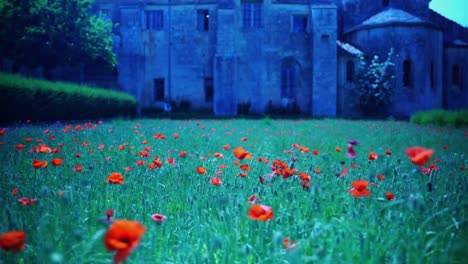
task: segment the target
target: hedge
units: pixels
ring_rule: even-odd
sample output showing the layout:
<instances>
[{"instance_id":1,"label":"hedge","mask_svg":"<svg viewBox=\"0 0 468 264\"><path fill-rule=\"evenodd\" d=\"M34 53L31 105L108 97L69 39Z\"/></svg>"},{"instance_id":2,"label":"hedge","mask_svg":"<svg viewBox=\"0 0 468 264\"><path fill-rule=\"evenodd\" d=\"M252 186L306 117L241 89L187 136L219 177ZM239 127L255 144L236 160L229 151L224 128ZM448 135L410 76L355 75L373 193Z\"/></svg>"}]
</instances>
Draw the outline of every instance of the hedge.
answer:
<instances>
[{"instance_id":1,"label":"hedge","mask_svg":"<svg viewBox=\"0 0 468 264\"><path fill-rule=\"evenodd\" d=\"M120 92L75 84L62 82L52 82L39 79L33 79L5 73L0 73L0 108L1 114L0 123L28 120L43 121L66 120L74 120L103 118L123 116L132 116L136 114L137 102L133 96Z\"/></svg>"},{"instance_id":2,"label":"hedge","mask_svg":"<svg viewBox=\"0 0 468 264\"><path fill-rule=\"evenodd\" d=\"M443 126L458 126L456 127L464 126L468 126L468 109L453 111L438 109L434 109L436 110L431 110L423 112L417 112L410 117L410 122L418 124L431 124Z\"/></svg>"}]
</instances>

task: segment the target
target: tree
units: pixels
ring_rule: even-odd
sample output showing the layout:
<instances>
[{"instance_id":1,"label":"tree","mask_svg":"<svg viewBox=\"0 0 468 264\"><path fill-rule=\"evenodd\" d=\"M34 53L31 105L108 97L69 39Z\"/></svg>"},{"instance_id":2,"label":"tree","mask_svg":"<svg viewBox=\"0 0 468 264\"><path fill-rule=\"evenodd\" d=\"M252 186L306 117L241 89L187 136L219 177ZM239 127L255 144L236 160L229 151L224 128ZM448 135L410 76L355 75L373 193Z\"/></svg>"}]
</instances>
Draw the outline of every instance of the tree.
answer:
<instances>
[{"instance_id":1,"label":"tree","mask_svg":"<svg viewBox=\"0 0 468 264\"><path fill-rule=\"evenodd\" d=\"M101 16L96 16L90 13L93 0L0 0L0 40L0 57L12 60L15 64L31 67L43 66L46 73L55 67L66 65L74 66L86 63L100 62L112 68L116 66L116 57L112 50L112 23Z\"/></svg>"},{"instance_id":2,"label":"tree","mask_svg":"<svg viewBox=\"0 0 468 264\"><path fill-rule=\"evenodd\" d=\"M389 51L386 61L380 62L379 56L375 55L369 63L362 54L359 58L359 68L356 80L356 103L364 115L380 115L384 114L391 103L394 87L394 82L395 78L394 71L394 63L392 63L393 49Z\"/></svg>"}]
</instances>

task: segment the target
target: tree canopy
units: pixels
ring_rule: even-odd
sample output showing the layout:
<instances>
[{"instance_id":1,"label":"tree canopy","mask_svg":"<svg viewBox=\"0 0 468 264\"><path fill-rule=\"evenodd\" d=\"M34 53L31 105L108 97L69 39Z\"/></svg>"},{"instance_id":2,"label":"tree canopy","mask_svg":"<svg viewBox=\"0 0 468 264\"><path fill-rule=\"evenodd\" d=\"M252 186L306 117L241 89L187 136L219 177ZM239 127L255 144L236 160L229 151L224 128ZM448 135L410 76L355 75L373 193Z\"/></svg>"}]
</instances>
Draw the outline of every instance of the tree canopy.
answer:
<instances>
[{"instance_id":1,"label":"tree canopy","mask_svg":"<svg viewBox=\"0 0 468 264\"><path fill-rule=\"evenodd\" d=\"M116 66L117 61L112 49L112 22L99 15L93 15L90 11L94 0L0 0L0 56L4 58L13 60L16 64L32 67L42 66L47 69L65 65L75 66L84 63L100 62L112 67Z\"/></svg>"}]
</instances>

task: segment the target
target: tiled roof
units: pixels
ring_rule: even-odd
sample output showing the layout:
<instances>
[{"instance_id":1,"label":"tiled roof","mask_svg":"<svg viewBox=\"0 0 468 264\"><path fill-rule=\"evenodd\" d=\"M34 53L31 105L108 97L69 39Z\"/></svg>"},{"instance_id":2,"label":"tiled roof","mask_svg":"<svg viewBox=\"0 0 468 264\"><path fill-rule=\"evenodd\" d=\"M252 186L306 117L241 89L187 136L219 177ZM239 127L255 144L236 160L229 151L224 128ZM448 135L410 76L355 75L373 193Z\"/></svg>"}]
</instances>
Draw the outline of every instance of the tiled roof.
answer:
<instances>
[{"instance_id":1,"label":"tiled roof","mask_svg":"<svg viewBox=\"0 0 468 264\"><path fill-rule=\"evenodd\" d=\"M393 8L389 8L378 13L364 21L360 24L348 30L348 32L356 30L356 29L372 27L387 25L398 24L423 24L438 28L436 25L429 22L402 10Z\"/></svg>"}]
</instances>

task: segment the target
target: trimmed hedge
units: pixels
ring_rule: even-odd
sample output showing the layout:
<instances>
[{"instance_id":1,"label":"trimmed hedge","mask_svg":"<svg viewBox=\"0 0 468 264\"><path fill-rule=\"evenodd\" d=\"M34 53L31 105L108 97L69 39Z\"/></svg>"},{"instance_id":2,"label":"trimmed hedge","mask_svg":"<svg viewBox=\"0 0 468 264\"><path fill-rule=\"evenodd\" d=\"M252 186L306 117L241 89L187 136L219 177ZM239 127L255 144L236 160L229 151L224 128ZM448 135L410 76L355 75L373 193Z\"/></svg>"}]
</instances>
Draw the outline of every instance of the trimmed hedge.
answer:
<instances>
[{"instance_id":1,"label":"trimmed hedge","mask_svg":"<svg viewBox=\"0 0 468 264\"><path fill-rule=\"evenodd\" d=\"M443 126L468 126L468 109L461 110L457 111L452 111L437 109L438 110L433 110L422 112L417 112L410 117L410 122L418 124L433 124Z\"/></svg>"},{"instance_id":2,"label":"trimmed hedge","mask_svg":"<svg viewBox=\"0 0 468 264\"><path fill-rule=\"evenodd\" d=\"M37 79L32 79L10 74L0 73L0 107L1 115L0 122L11 122L30 119L40 121L91 119L124 116L133 116L136 114L137 102L134 97L125 93L69 83L61 82L53 82Z\"/></svg>"}]
</instances>

